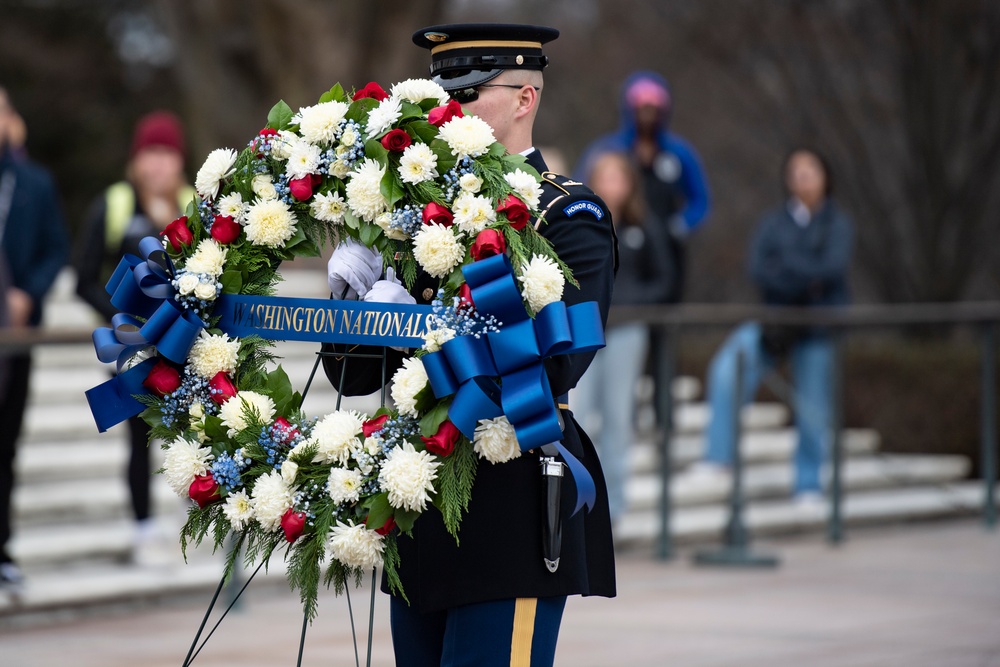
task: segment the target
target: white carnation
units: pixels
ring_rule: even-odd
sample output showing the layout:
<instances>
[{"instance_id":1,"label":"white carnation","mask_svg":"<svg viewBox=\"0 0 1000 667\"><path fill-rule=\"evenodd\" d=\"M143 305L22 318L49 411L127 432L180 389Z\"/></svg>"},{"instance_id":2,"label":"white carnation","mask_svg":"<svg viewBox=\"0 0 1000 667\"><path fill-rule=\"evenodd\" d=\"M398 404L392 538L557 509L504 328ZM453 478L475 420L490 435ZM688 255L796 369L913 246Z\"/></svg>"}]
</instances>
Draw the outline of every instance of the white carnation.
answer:
<instances>
[{"instance_id":1,"label":"white carnation","mask_svg":"<svg viewBox=\"0 0 1000 667\"><path fill-rule=\"evenodd\" d=\"M329 193L317 193L313 198L310 204L310 212L313 217L320 221L338 224L343 223L346 206L345 200L338 191L334 190Z\"/></svg>"},{"instance_id":2,"label":"white carnation","mask_svg":"<svg viewBox=\"0 0 1000 667\"><path fill-rule=\"evenodd\" d=\"M423 339L424 341L423 348L429 352L438 352L443 344L453 339L456 335L456 331L450 328L445 327L428 330Z\"/></svg>"},{"instance_id":3,"label":"white carnation","mask_svg":"<svg viewBox=\"0 0 1000 667\"><path fill-rule=\"evenodd\" d=\"M473 442L475 452L481 457L494 464L506 462L520 456L521 452L513 427L505 416L501 416L495 419L488 419L480 420L475 430Z\"/></svg>"},{"instance_id":4,"label":"white carnation","mask_svg":"<svg viewBox=\"0 0 1000 667\"><path fill-rule=\"evenodd\" d=\"M203 199L210 200L216 197L222 180L234 173L233 167L237 158L237 152L231 149L216 149L210 153L196 175L195 184L196 191Z\"/></svg>"},{"instance_id":5,"label":"white carnation","mask_svg":"<svg viewBox=\"0 0 1000 667\"><path fill-rule=\"evenodd\" d=\"M426 99L435 99L439 105L446 105L450 99L448 93L437 83L429 79L410 79L394 84L390 91L390 96L417 104Z\"/></svg>"},{"instance_id":6,"label":"white carnation","mask_svg":"<svg viewBox=\"0 0 1000 667\"><path fill-rule=\"evenodd\" d=\"M254 515L258 522L264 530L271 532L277 531L281 526L281 519L286 512L293 504L293 495L291 487L283 480L281 475L278 471L274 470L256 480L252 493L251 502Z\"/></svg>"},{"instance_id":7,"label":"white carnation","mask_svg":"<svg viewBox=\"0 0 1000 667\"><path fill-rule=\"evenodd\" d=\"M330 535L326 548L326 554L349 568L368 570L382 565L384 545L384 537L362 524L356 525L348 524L338 521L336 526L331 530Z\"/></svg>"},{"instance_id":8,"label":"white carnation","mask_svg":"<svg viewBox=\"0 0 1000 667\"><path fill-rule=\"evenodd\" d=\"M401 447L395 448L389 452L379 474L380 488L387 493L389 502L394 507L414 511L423 511L434 490L433 482L436 478L436 470L440 463L427 451L416 451L408 441Z\"/></svg>"},{"instance_id":9,"label":"white carnation","mask_svg":"<svg viewBox=\"0 0 1000 667\"><path fill-rule=\"evenodd\" d=\"M346 185L346 191L348 204L353 213L366 221L371 222L381 213L388 209L388 203L381 193L381 181L385 173L384 169L377 161L370 159L365 159Z\"/></svg>"},{"instance_id":10,"label":"white carnation","mask_svg":"<svg viewBox=\"0 0 1000 667\"><path fill-rule=\"evenodd\" d=\"M422 362L419 358L411 357L403 360L402 366L394 373L390 392L393 400L400 414L409 416L417 417L416 404L416 396L426 385L429 380Z\"/></svg>"},{"instance_id":11,"label":"white carnation","mask_svg":"<svg viewBox=\"0 0 1000 667\"><path fill-rule=\"evenodd\" d=\"M201 447L200 443L190 441L182 438L178 438L171 442L165 453L163 466L166 480L170 487L180 496L184 498L189 497L189 488L195 478L207 473L209 462L214 458L209 447Z\"/></svg>"},{"instance_id":12,"label":"white carnation","mask_svg":"<svg viewBox=\"0 0 1000 667\"><path fill-rule=\"evenodd\" d=\"M276 199L255 202L248 212L245 230L247 238L255 245L274 247L283 247L284 243L294 236L296 229L296 221L294 215L286 203Z\"/></svg>"},{"instance_id":13,"label":"white carnation","mask_svg":"<svg viewBox=\"0 0 1000 667\"><path fill-rule=\"evenodd\" d=\"M190 349L187 361L190 368L199 376L209 380L219 372L232 373L236 367L240 343L238 339L230 339L225 334L217 335L209 334L203 330Z\"/></svg>"},{"instance_id":14,"label":"white carnation","mask_svg":"<svg viewBox=\"0 0 1000 667\"><path fill-rule=\"evenodd\" d=\"M542 188L535 177L517 168L514 172L504 174L504 178L515 194L526 204L529 209L537 209L542 193Z\"/></svg>"},{"instance_id":15,"label":"white carnation","mask_svg":"<svg viewBox=\"0 0 1000 667\"><path fill-rule=\"evenodd\" d=\"M319 171L321 156L321 148L307 141L298 141L290 148L285 171L290 180L306 177Z\"/></svg>"},{"instance_id":16,"label":"white carnation","mask_svg":"<svg viewBox=\"0 0 1000 667\"><path fill-rule=\"evenodd\" d=\"M225 516L229 521L233 529L239 531L247 527L254 517L254 512L252 503L250 498L244 490L240 490L229 494L223 507L223 512Z\"/></svg>"},{"instance_id":17,"label":"white carnation","mask_svg":"<svg viewBox=\"0 0 1000 667\"><path fill-rule=\"evenodd\" d=\"M273 183L272 177L268 174L258 174L253 179L251 183L251 187L254 193L262 200L270 200L277 199L278 195ZM249 214L249 206L247 212Z\"/></svg>"},{"instance_id":18,"label":"white carnation","mask_svg":"<svg viewBox=\"0 0 1000 667\"><path fill-rule=\"evenodd\" d=\"M329 494L334 503L339 504L359 502L363 479L361 473L357 470L334 467L330 471L328 482Z\"/></svg>"},{"instance_id":19,"label":"white carnation","mask_svg":"<svg viewBox=\"0 0 1000 667\"><path fill-rule=\"evenodd\" d=\"M280 160L284 160L288 159L291 147L295 145L303 139L290 130L280 130L277 136L272 137L272 142L271 157Z\"/></svg>"},{"instance_id":20,"label":"white carnation","mask_svg":"<svg viewBox=\"0 0 1000 667\"><path fill-rule=\"evenodd\" d=\"M437 224L423 225L413 240L413 251L415 259L427 273L436 278L444 278L462 261L465 255L465 248L450 228Z\"/></svg>"},{"instance_id":21,"label":"white carnation","mask_svg":"<svg viewBox=\"0 0 1000 667\"><path fill-rule=\"evenodd\" d=\"M364 420L361 414L352 410L341 410L325 416L318 421L313 428L309 442L316 445L318 450L315 458L316 462L347 464L352 452L361 446L361 439L357 436L361 435Z\"/></svg>"},{"instance_id":22,"label":"white carnation","mask_svg":"<svg viewBox=\"0 0 1000 667\"><path fill-rule=\"evenodd\" d=\"M183 295L188 295L193 293L195 289L200 283L198 276L189 272L185 272L180 274L177 280L177 290Z\"/></svg>"},{"instance_id":23,"label":"white carnation","mask_svg":"<svg viewBox=\"0 0 1000 667\"><path fill-rule=\"evenodd\" d=\"M366 136L373 138L387 131L401 116L401 103L399 99L393 97L389 97L382 101L370 112L365 129Z\"/></svg>"},{"instance_id":24,"label":"white carnation","mask_svg":"<svg viewBox=\"0 0 1000 667\"><path fill-rule=\"evenodd\" d=\"M547 257L534 255L528 263L522 266L522 272L518 279L522 285L521 295L536 314L545 306L562 298L565 282L565 278L562 271L554 261Z\"/></svg>"},{"instance_id":25,"label":"white carnation","mask_svg":"<svg viewBox=\"0 0 1000 667\"><path fill-rule=\"evenodd\" d=\"M475 116L465 116L454 118L443 125L439 131L439 137L446 141L453 154L460 159L466 157L477 157L486 153L490 146L496 141L491 127L483 120Z\"/></svg>"},{"instance_id":26,"label":"white carnation","mask_svg":"<svg viewBox=\"0 0 1000 667\"><path fill-rule=\"evenodd\" d=\"M496 212L490 199L484 196L464 192L454 199L453 208L454 222L458 229L471 235L475 235L496 221Z\"/></svg>"},{"instance_id":27,"label":"white carnation","mask_svg":"<svg viewBox=\"0 0 1000 667\"><path fill-rule=\"evenodd\" d=\"M204 238L198 245L195 251L185 264L185 269L191 272L206 274L217 277L223 273L227 253L227 249L211 238Z\"/></svg>"},{"instance_id":28,"label":"white carnation","mask_svg":"<svg viewBox=\"0 0 1000 667\"><path fill-rule=\"evenodd\" d=\"M305 139L314 144L328 145L333 143L336 139L340 124L348 109L348 105L339 101L327 101L310 107L300 108L299 112L300 120L300 132Z\"/></svg>"},{"instance_id":29,"label":"white carnation","mask_svg":"<svg viewBox=\"0 0 1000 667\"><path fill-rule=\"evenodd\" d=\"M238 222L242 223L245 219L246 213L248 209L248 204L244 202L241 193L235 192L220 198L217 203L217 207L220 215L231 217Z\"/></svg>"},{"instance_id":30,"label":"white carnation","mask_svg":"<svg viewBox=\"0 0 1000 667\"><path fill-rule=\"evenodd\" d=\"M436 170L437 156L429 146L421 142L416 142L406 148L401 156L399 171L401 180L406 183L417 184L434 178L438 175Z\"/></svg>"},{"instance_id":31,"label":"white carnation","mask_svg":"<svg viewBox=\"0 0 1000 667\"><path fill-rule=\"evenodd\" d=\"M214 300L218 293L218 289L216 283L212 282L200 282L195 288L193 294L197 299L208 302Z\"/></svg>"},{"instance_id":32,"label":"white carnation","mask_svg":"<svg viewBox=\"0 0 1000 667\"><path fill-rule=\"evenodd\" d=\"M232 438L237 432L246 428L250 425L244 417L244 411L248 409L251 413L256 415L258 423L269 423L275 415L275 405L271 397L252 391L238 391L236 395L225 402L220 408L219 416L223 423L229 430L228 434Z\"/></svg>"}]
</instances>

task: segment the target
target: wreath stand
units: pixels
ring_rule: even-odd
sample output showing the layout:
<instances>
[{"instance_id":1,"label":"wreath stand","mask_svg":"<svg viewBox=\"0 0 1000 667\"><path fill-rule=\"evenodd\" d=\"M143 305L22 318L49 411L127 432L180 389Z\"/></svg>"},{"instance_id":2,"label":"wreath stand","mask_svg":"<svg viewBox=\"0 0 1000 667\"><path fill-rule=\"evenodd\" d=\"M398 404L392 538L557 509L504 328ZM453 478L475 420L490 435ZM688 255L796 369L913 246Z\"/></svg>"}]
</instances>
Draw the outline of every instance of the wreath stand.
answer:
<instances>
[{"instance_id":1,"label":"wreath stand","mask_svg":"<svg viewBox=\"0 0 1000 667\"><path fill-rule=\"evenodd\" d=\"M227 575L223 574L209 604L181 667L190 667L229 613L236 605L250 584L267 562L262 561L234 595L227 606L206 636L202 639L203 634L217 602L227 583ZM344 358L337 388L336 410L340 411L347 368L347 359L381 359L381 378L380 405L384 407L386 403L386 385L388 381L388 371L385 347L378 353L342 352L319 351L302 396L304 402L319 367L324 357L335 356ZM371 663L377 576L377 569L373 568L371 578L371 593L369 605L369 620L365 667L370 667ZM357 634L350 593L350 586L345 585L345 593L347 601L355 655L356 667L360 667L360 657L358 649ZM309 625L308 613L303 612L303 620L297 655L296 667L301 667L307 630Z\"/></svg>"}]
</instances>

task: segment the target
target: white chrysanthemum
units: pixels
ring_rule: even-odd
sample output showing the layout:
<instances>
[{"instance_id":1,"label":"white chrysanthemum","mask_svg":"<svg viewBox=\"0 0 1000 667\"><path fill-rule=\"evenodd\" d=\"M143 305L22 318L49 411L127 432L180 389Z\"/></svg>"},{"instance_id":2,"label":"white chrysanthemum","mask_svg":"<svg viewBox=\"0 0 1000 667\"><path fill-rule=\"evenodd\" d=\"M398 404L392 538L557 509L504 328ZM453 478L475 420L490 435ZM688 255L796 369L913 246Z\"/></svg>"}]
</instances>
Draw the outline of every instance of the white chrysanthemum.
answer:
<instances>
[{"instance_id":1,"label":"white chrysanthemum","mask_svg":"<svg viewBox=\"0 0 1000 667\"><path fill-rule=\"evenodd\" d=\"M196 477L207 473L209 462L214 458L209 447L201 447L200 443L191 441L181 438L177 438L170 444L165 453L163 466L166 480L170 487L180 496L184 498L188 497L190 485Z\"/></svg>"},{"instance_id":2,"label":"white chrysanthemum","mask_svg":"<svg viewBox=\"0 0 1000 667\"><path fill-rule=\"evenodd\" d=\"M190 349L187 362L191 369L199 376L206 379L211 379L220 371L230 373L234 371L237 363L240 344L239 339L231 339L224 334L218 335L209 334L203 330Z\"/></svg>"},{"instance_id":3,"label":"white chrysanthemum","mask_svg":"<svg viewBox=\"0 0 1000 667\"><path fill-rule=\"evenodd\" d=\"M413 240L413 251L415 259L427 273L436 278L444 278L461 262L465 255L465 249L451 229L439 224L423 225Z\"/></svg>"},{"instance_id":4,"label":"white chrysanthemum","mask_svg":"<svg viewBox=\"0 0 1000 667\"><path fill-rule=\"evenodd\" d=\"M418 358L410 357L403 360L402 366L394 373L390 392L393 400L400 414L409 416L417 417L416 404L416 395L427 385L428 377L422 361Z\"/></svg>"},{"instance_id":5,"label":"white chrysanthemum","mask_svg":"<svg viewBox=\"0 0 1000 667\"><path fill-rule=\"evenodd\" d=\"M437 174L437 156L429 146L421 142L416 142L407 147L404 151L400 159L399 173L402 181L407 183L416 184L435 178Z\"/></svg>"},{"instance_id":6,"label":"white chrysanthemum","mask_svg":"<svg viewBox=\"0 0 1000 667\"><path fill-rule=\"evenodd\" d=\"M480 420L475 430L473 442L475 452L481 457L494 464L506 462L520 456L521 453L513 426L504 415L494 419L488 419Z\"/></svg>"},{"instance_id":7,"label":"white chrysanthemum","mask_svg":"<svg viewBox=\"0 0 1000 667\"><path fill-rule=\"evenodd\" d=\"M361 473L357 470L334 467L330 471L328 482L329 494L334 503L339 504L359 502L363 479Z\"/></svg>"},{"instance_id":8,"label":"white chrysanthemum","mask_svg":"<svg viewBox=\"0 0 1000 667\"><path fill-rule=\"evenodd\" d=\"M293 213L285 202L274 199L254 203L248 212L245 230L247 238L255 245L274 247L282 247L296 232L296 221Z\"/></svg>"},{"instance_id":9,"label":"white chrysanthemum","mask_svg":"<svg viewBox=\"0 0 1000 667\"><path fill-rule=\"evenodd\" d=\"M373 530L369 530L364 524L354 525L338 521L336 526L332 528L326 548L326 554L348 568L356 568L366 570L381 566L383 560L384 538Z\"/></svg>"},{"instance_id":10,"label":"white chrysanthemum","mask_svg":"<svg viewBox=\"0 0 1000 667\"><path fill-rule=\"evenodd\" d=\"M277 199L278 196L276 188L274 187L272 177L268 174L257 174L253 179L250 186L259 199L265 201ZM249 205L247 211L249 214Z\"/></svg>"},{"instance_id":11,"label":"white chrysanthemum","mask_svg":"<svg viewBox=\"0 0 1000 667\"><path fill-rule=\"evenodd\" d=\"M479 192L483 185L483 180L474 173L469 172L462 175L459 180L459 186L463 191L474 194Z\"/></svg>"},{"instance_id":12,"label":"white chrysanthemum","mask_svg":"<svg viewBox=\"0 0 1000 667\"><path fill-rule=\"evenodd\" d=\"M305 139L314 144L329 145L335 141L340 123L344 118L349 106L341 101L330 101L299 109L300 122L300 132Z\"/></svg>"},{"instance_id":13,"label":"white chrysanthemum","mask_svg":"<svg viewBox=\"0 0 1000 667\"><path fill-rule=\"evenodd\" d=\"M315 462L334 463L346 465L353 451L361 446L361 441L359 437L362 431L364 419L360 413L352 410L340 410L325 416L318 421L313 428L309 442L318 446Z\"/></svg>"},{"instance_id":14,"label":"white chrysanthemum","mask_svg":"<svg viewBox=\"0 0 1000 667\"><path fill-rule=\"evenodd\" d=\"M193 293L195 289L200 283L199 277L193 273L187 272L182 272L177 278L177 288L181 295L188 295Z\"/></svg>"},{"instance_id":15,"label":"white chrysanthemum","mask_svg":"<svg viewBox=\"0 0 1000 667\"><path fill-rule=\"evenodd\" d=\"M245 490L240 490L236 492L229 494L223 507L223 512L235 531L243 530L254 519L254 512L251 500Z\"/></svg>"},{"instance_id":16,"label":"white chrysanthemum","mask_svg":"<svg viewBox=\"0 0 1000 667\"><path fill-rule=\"evenodd\" d=\"M237 152L231 149L216 149L210 153L196 175L195 186L197 193L204 199L210 200L216 197L222 180L234 173L233 167L237 158Z\"/></svg>"},{"instance_id":17,"label":"white chrysanthemum","mask_svg":"<svg viewBox=\"0 0 1000 667\"><path fill-rule=\"evenodd\" d=\"M218 291L215 283L198 282L200 283L194 289L193 294L197 299L208 302L213 300L216 298Z\"/></svg>"},{"instance_id":18,"label":"white chrysanthemum","mask_svg":"<svg viewBox=\"0 0 1000 667\"><path fill-rule=\"evenodd\" d=\"M271 138L272 148L270 153L272 157L278 160L284 160L288 159L291 147L295 145L303 139L290 130L280 130L277 135Z\"/></svg>"},{"instance_id":19,"label":"white chrysanthemum","mask_svg":"<svg viewBox=\"0 0 1000 667\"><path fill-rule=\"evenodd\" d=\"M204 273L217 277L221 275L223 271L228 250L212 238L204 238L198 245L195 251L185 264L187 270L194 273Z\"/></svg>"},{"instance_id":20,"label":"white chrysanthemum","mask_svg":"<svg viewBox=\"0 0 1000 667\"><path fill-rule=\"evenodd\" d=\"M446 105L450 99L448 93L437 83L429 79L410 79L394 84L390 91L390 96L418 104L426 99L435 99L439 105Z\"/></svg>"},{"instance_id":21,"label":"white chrysanthemum","mask_svg":"<svg viewBox=\"0 0 1000 667\"><path fill-rule=\"evenodd\" d=\"M438 352L443 344L453 339L456 335L456 331L450 328L445 327L428 330L423 339L424 341L423 348L429 352Z\"/></svg>"},{"instance_id":22,"label":"white chrysanthemum","mask_svg":"<svg viewBox=\"0 0 1000 667\"><path fill-rule=\"evenodd\" d=\"M281 526L281 520L286 511L293 505L293 495L291 487L283 480L281 474L275 470L258 478L252 491L251 504L255 518L264 530L271 532L279 530Z\"/></svg>"},{"instance_id":23,"label":"white chrysanthemum","mask_svg":"<svg viewBox=\"0 0 1000 667\"><path fill-rule=\"evenodd\" d=\"M515 194L527 205L529 209L537 209L542 192L542 188L535 177L517 168L514 172L504 174L504 178L513 190Z\"/></svg>"},{"instance_id":24,"label":"white chrysanthemum","mask_svg":"<svg viewBox=\"0 0 1000 667\"><path fill-rule=\"evenodd\" d=\"M453 208L454 222L458 229L471 235L475 235L496 221L496 212L490 199L484 196L464 192L454 199Z\"/></svg>"},{"instance_id":25,"label":"white chrysanthemum","mask_svg":"<svg viewBox=\"0 0 1000 667\"><path fill-rule=\"evenodd\" d=\"M252 391L238 391L236 395L225 402L220 408L219 416L223 423L229 430L230 437L249 426L244 416L244 411L248 409L257 415L260 423L269 423L275 415L275 405L271 397Z\"/></svg>"},{"instance_id":26,"label":"white chrysanthemum","mask_svg":"<svg viewBox=\"0 0 1000 667\"><path fill-rule=\"evenodd\" d=\"M346 209L346 203L344 199L338 191L334 190L329 193L317 193L313 198L310 204L310 212L313 217L320 221L338 224L342 223L344 219L344 213Z\"/></svg>"},{"instance_id":27,"label":"white chrysanthemum","mask_svg":"<svg viewBox=\"0 0 1000 667\"><path fill-rule=\"evenodd\" d=\"M368 137L375 137L387 131L401 116L401 103L398 98L389 97L382 101L370 112L367 123L365 128L365 132Z\"/></svg>"},{"instance_id":28,"label":"white chrysanthemum","mask_svg":"<svg viewBox=\"0 0 1000 667\"><path fill-rule=\"evenodd\" d=\"M405 231L399 228L393 228L391 224L392 222L392 213L385 212L378 215L375 219L374 223L383 230L387 238L395 240L405 240L409 238Z\"/></svg>"},{"instance_id":29,"label":"white chrysanthemum","mask_svg":"<svg viewBox=\"0 0 1000 667\"><path fill-rule=\"evenodd\" d=\"M365 159L346 185L346 192L348 204L353 213L366 221L371 222L381 213L388 209L388 203L381 193L381 181L385 173L384 169L377 161L370 159Z\"/></svg>"},{"instance_id":30,"label":"white chrysanthemum","mask_svg":"<svg viewBox=\"0 0 1000 667\"><path fill-rule=\"evenodd\" d=\"M304 141L299 141L290 148L285 172L290 180L306 177L319 171L321 156L321 149L314 144Z\"/></svg>"},{"instance_id":31,"label":"white chrysanthemum","mask_svg":"<svg viewBox=\"0 0 1000 667\"><path fill-rule=\"evenodd\" d=\"M217 203L217 207L220 215L231 217L238 222L242 223L245 219L248 208L248 204L244 202L241 193L236 192L220 197Z\"/></svg>"},{"instance_id":32,"label":"white chrysanthemum","mask_svg":"<svg viewBox=\"0 0 1000 667\"><path fill-rule=\"evenodd\" d=\"M408 441L403 446L392 449L388 454L379 474L380 488L387 493L389 502L394 507L414 511L423 511L434 490L433 482L436 478L436 470L440 463L427 451L416 451Z\"/></svg>"},{"instance_id":33,"label":"white chrysanthemum","mask_svg":"<svg viewBox=\"0 0 1000 667\"><path fill-rule=\"evenodd\" d=\"M547 257L534 255L529 262L522 267L522 274L518 278L522 285L521 295L535 313L539 312L543 307L562 298L565 282L565 278L562 271L554 261Z\"/></svg>"},{"instance_id":34,"label":"white chrysanthemum","mask_svg":"<svg viewBox=\"0 0 1000 667\"><path fill-rule=\"evenodd\" d=\"M495 141L492 128L483 120L475 116L465 116L458 118L454 118L443 125L439 131L439 135L448 145L454 155L460 159L467 156L472 157L477 157L485 153Z\"/></svg>"}]
</instances>

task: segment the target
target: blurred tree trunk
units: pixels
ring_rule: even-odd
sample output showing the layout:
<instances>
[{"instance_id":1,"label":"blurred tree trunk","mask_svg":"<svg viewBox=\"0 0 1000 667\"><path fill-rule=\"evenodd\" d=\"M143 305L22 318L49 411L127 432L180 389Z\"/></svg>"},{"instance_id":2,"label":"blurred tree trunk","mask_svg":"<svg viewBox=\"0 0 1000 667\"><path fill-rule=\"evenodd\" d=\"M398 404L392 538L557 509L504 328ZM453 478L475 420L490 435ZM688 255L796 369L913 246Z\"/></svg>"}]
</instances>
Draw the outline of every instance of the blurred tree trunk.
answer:
<instances>
[{"instance_id":1,"label":"blurred tree trunk","mask_svg":"<svg viewBox=\"0 0 1000 667\"><path fill-rule=\"evenodd\" d=\"M226 145L238 148L265 123L267 110L280 98L294 108L315 103L321 94L339 80L347 90L375 79L384 85L405 78L426 76L428 57L409 40L413 30L436 21L443 11L444 0L413 1L405 0L218 0L157 0L157 14L176 45L175 72L180 81L186 118L190 118L195 159L215 147Z\"/></svg>"}]
</instances>

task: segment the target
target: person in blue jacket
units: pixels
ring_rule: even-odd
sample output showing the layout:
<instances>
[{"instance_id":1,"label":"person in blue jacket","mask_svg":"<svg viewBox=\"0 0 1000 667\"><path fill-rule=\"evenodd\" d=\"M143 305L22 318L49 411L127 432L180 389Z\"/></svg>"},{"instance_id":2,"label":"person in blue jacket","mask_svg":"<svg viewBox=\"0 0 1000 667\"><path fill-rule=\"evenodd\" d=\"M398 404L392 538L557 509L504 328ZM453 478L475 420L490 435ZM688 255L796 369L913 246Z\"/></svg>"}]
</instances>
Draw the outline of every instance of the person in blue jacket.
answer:
<instances>
[{"instance_id":1,"label":"person in blue jacket","mask_svg":"<svg viewBox=\"0 0 1000 667\"><path fill-rule=\"evenodd\" d=\"M618 129L593 141L585 150L573 174L575 180L582 180L592 171L594 162L600 155L610 152L625 152L632 157L640 171L649 212L667 232L671 272L667 282L670 286L661 303L678 303L683 293L687 238L702 224L709 210L709 194L702 166L695 150L683 139L670 131L673 102L670 86L663 77L653 71L638 71L629 76L623 84L620 103L621 123Z\"/></svg>"},{"instance_id":2,"label":"person in blue jacket","mask_svg":"<svg viewBox=\"0 0 1000 667\"><path fill-rule=\"evenodd\" d=\"M41 323L43 299L69 256L69 242L55 186L49 172L11 149L9 138L17 116L5 90L0 86L0 243L11 283L4 293L10 327L36 327ZM31 360L30 352L13 354L8 360L6 393L0 405L0 484L0 589L18 590L22 583L22 575L6 548L11 532L11 498L14 479L14 457L28 397Z\"/></svg>"}]
</instances>

